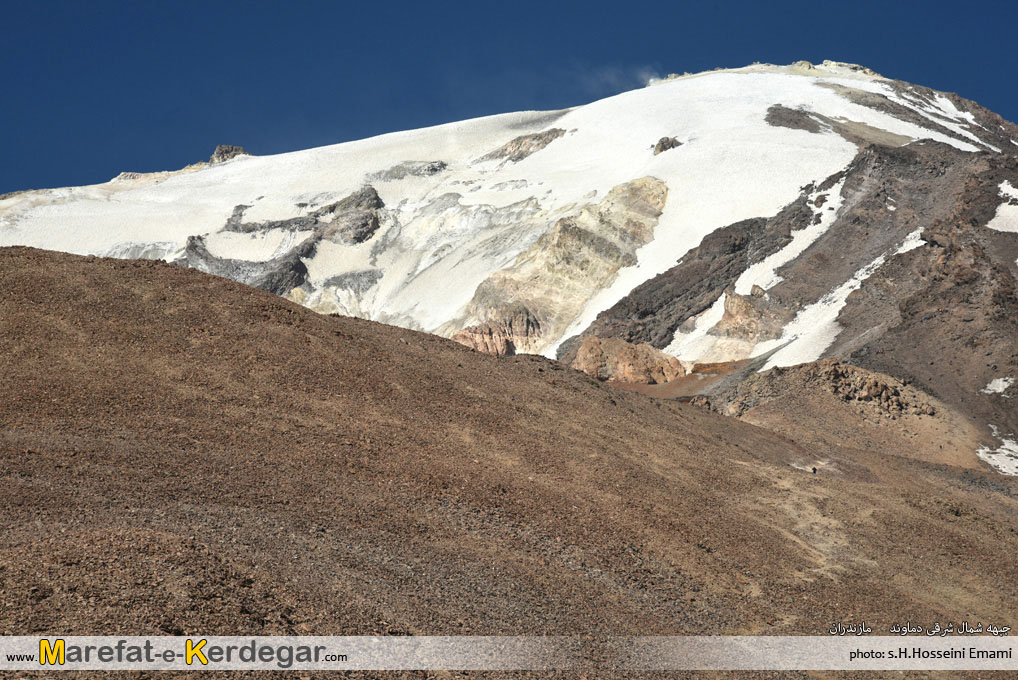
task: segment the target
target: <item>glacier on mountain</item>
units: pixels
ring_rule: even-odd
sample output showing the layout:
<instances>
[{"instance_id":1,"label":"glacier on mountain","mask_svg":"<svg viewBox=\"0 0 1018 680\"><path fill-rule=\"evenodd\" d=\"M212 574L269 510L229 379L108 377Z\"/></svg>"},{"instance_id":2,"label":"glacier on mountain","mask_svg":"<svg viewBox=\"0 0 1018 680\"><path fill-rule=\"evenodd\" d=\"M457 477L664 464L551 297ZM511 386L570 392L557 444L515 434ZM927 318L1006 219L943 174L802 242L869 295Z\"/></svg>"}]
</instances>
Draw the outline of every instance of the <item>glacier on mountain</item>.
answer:
<instances>
[{"instance_id":1,"label":"glacier on mountain","mask_svg":"<svg viewBox=\"0 0 1018 680\"><path fill-rule=\"evenodd\" d=\"M846 168L867 141L901 144L925 138L971 153L997 150L1000 141L945 95L905 87L863 68L829 61L817 66L802 62L788 66L761 65L663 79L642 88L569 110L505 114L273 156L242 155L173 172L127 174L101 185L22 192L0 199L0 245L27 245L82 254L168 259L267 288L318 311L353 315L453 337L465 329L503 324L523 308L529 336L517 338L519 350L554 356L561 346L642 283L666 271L713 231L745 219L772 216L814 185ZM677 332L667 351L683 360L742 358L794 339L771 363L819 357L845 296L884 261L879 258L802 311L780 341L755 342L711 337L710 330L724 315L725 295ZM787 247L750 265L733 290L744 296L756 285L764 292L782 279L777 269L801 254L830 224L841 208L839 185L827 191L828 203L815 209L816 221L794 231ZM341 207L369 189L378 200L354 214ZM991 227L1011 230L1011 206L1005 201ZM923 244L917 232L903 247ZM559 250L550 260L541 252L545 247ZM658 203L652 215L640 206Z\"/></svg>"}]
</instances>

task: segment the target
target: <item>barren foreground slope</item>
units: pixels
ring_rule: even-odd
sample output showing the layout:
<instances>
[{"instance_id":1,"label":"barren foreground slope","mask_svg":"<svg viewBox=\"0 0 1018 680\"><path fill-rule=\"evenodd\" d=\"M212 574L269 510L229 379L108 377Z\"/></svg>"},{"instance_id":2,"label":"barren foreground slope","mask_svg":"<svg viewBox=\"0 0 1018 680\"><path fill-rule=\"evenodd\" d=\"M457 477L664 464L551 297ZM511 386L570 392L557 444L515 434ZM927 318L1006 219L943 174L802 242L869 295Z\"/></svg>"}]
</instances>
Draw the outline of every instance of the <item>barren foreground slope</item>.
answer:
<instances>
[{"instance_id":1,"label":"barren foreground slope","mask_svg":"<svg viewBox=\"0 0 1018 680\"><path fill-rule=\"evenodd\" d=\"M95 259L22 248L0 251L0 633L213 634L567 634L824 633L832 622L863 619L877 631L904 620L992 620L1009 624L1018 606L1018 481L1001 475L835 444L820 437L811 449L747 423L690 406L620 391L541 357L489 357L437 337L360 320L322 316L261 290L162 262Z\"/></svg>"}]
</instances>

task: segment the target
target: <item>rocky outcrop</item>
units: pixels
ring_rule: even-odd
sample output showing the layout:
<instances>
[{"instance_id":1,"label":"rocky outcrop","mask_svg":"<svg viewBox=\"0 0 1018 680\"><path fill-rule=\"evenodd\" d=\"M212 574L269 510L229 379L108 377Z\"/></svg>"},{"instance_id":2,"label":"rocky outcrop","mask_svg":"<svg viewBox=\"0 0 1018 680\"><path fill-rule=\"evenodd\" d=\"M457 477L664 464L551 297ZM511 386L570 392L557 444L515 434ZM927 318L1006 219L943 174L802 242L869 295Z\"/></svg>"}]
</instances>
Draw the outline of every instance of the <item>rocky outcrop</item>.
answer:
<instances>
[{"instance_id":1,"label":"rocky outcrop","mask_svg":"<svg viewBox=\"0 0 1018 680\"><path fill-rule=\"evenodd\" d=\"M771 341L774 353L812 329L801 322L785 337L790 320L809 308L821 313L803 317L828 326L804 361L815 356L857 366L804 374L787 369L783 380L755 378L771 350L755 355L753 370L715 384L697 383L708 401L727 414L730 397L736 414L765 399L786 400L805 384L824 387L867 414L888 418L926 412L925 403L900 384L931 396L981 428L993 423L1003 431L1018 431L1018 414L1005 399L979 392L992 380L1018 371L1018 237L986 227L1009 198L999 190L1005 181L1018 187L1018 158L1013 154L971 154L939 142L925 140L901 146L866 145L847 169L816 186L806 186L799 199L774 218L736 223L709 236L670 270L642 284L600 316L580 336L561 344L559 358L572 364L585 338L599 335L666 348L677 329L686 331L725 293L724 315L707 333L721 350L704 356L707 361L750 356L755 343ZM734 292L733 285L743 272L791 242L791 237L820 220L830 223L807 248L776 270L778 280L764 290ZM742 380L746 386L736 399L730 390ZM876 382L860 377L868 370L877 375Z\"/></svg>"},{"instance_id":2,"label":"rocky outcrop","mask_svg":"<svg viewBox=\"0 0 1018 680\"><path fill-rule=\"evenodd\" d=\"M241 233L254 233L280 229L290 231L314 231L319 239L325 239L347 244L357 244L368 240L379 228L379 211L385 206L376 190L369 185L342 199L324 206L310 213L289 219L247 223L243 221L244 212L251 206L238 204L224 226L224 230Z\"/></svg>"},{"instance_id":3,"label":"rocky outcrop","mask_svg":"<svg viewBox=\"0 0 1018 680\"><path fill-rule=\"evenodd\" d=\"M745 221L713 233L670 270L644 283L601 315L578 338L561 344L559 358L571 362L584 336L617 337L632 342L647 342L663 350L679 328L683 331L727 291L723 318L710 332L729 359L739 359L737 352L750 352L754 343L783 337L783 327L805 308L829 308L838 324L829 330L834 338L821 356L846 359L866 345L868 361L889 356L889 347L900 346L880 339L903 320L903 302L917 294L928 300L914 318L938 315L950 298L972 308L1010 307L1018 257L1018 244L1013 235L982 228L994 215L1002 200L998 186L1016 175L1013 156L971 154L928 140L899 147L867 146L846 169L816 186L806 186L799 199L770 220ZM778 268L765 295L736 294L731 287L742 273L788 244L793 235L822 221L830 222L803 251ZM978 378L965 388L975 392L994 376L974 364L970 371ZM879 369L899 376L927 372L919 365L907 371ZM1001 313L993 323L1005 336L1004 319L1014 317ZM974 352L959 346L953 360ZM976 324L956 328L967 337ZM1001 356L989 364L1005 365L1010 358ZM921 355L936 355L938 350L929 346ZM972 311L952 315L974 318ZM720 351L708 360L724 360ZM920 364L921 358L914 356L908 363ZM963 398L958 385L949 388ZM843 290L841 301L832 293ZM914 329L918 337L929 331ZM838 196L831 192L841 182Z\"/></svg>"},{"instance_id":4,"label":"rocky outcrop","mask_svg":"<svg viewBox=\"0 0 1018 680\"><path fill-rule=\"evenodd\" d=\"M251 234L281 229L305 236L295 246L267 260L255 261L218 257L210 252L204 236L193 236L188 238L183 254L176 263L228 278L284 296L290 296L294 290L305 285L308 280L308 269L303 260L313 257L319 244L324 241L347 245L355 245L369 240L379 228L379 214L384 205L375 190L369 186L309 214L284 220L247 223L242 220L249 205L236 205L222 231ZM380 275L371 269L334 277L325 283L336 286L342 284L363 290L376 283Z\"/></svg>"},{"instance_id":5,"label":"rocky outcrop","mask_svg":"<svg viewBox=\"0 0 1018 680\"><path fill-rule=\"evenodd\" d=\"M249 155L242 146L230 145L218 145L209 160L210 164L217 164L231 159L240 155Z\"/></svg>"},{"instance_id":6,"label":"rocky outcrop","mask_svg":"<svg viewBox=\"0 0 1018 680\"><path fill-rule=\"evenodd\" d=\"M525 307L519 306L515 311L498 321L468 327L454 333L450 339L483 353L501 356L513 356L519 351L527 351L537 346L541 337L540 323Z\"/></svg>"},{"instance_id":7,"label":"rocky outcrop","mask_svg":"<svg viewBox=\"0 0 1018 680\"><path fill-rule=\"evenodd\" d=\"M724 313L722 319L710 330L714 335L736 338L753 342L781 338L784 326L794 318L794 312L771 299L760 286L754 286L750 295L738 295L732 286L725 290Z\"/></svg>"},{"instance_id":8,"label":"rocky outcrop","mask_svg":"<svg viewBox=\"0 0 1018 680\"><path fill-rule=\"evenodd\" d=\"M894 377L833 360L822 360L788 368L775 368L763 373L752 374L726 393L712 396L700 404L732 416L741 416L748 410L795 392L819 388L833 394L842 401L852 403L864 411L883 416L914 415L934 415L936 411L933 401L923 392Z\"/></svg>"},{"instance_id":9,"label":"rocky outcrop","mask_svg":"<svg viewBox=\"0 0 1018 680\"><path fill-rule=\"evenodd\" d=\"M905 385L902 381L895 378L831 360L827 360L808 365L805 371L806 378L814 378L826 383L834 394L845 401L871 402L885 412L930 415L935 414L935 409L922 393Z\"/></svg>"},{"instance_id":10,"label":"rocky outcrop","mask_svg":"<svg viewBox=\"0 0 1018 680\"><path fill-rule=\"evenodd\" d=\"M964 99L953 93L941 93L929 88L902 81L892 80L886 82L893 92L893 97L878 93L833 83L824 84L855 103L893 116L983 150L1010 151L1012 146L1011 141L1018 137L1018 126L971 101ZM916 106L931 113L924 115L911 106Z\"/></svg>"},{"instance_id":11,"label":"rocky outcrop","mask_svg":"<svg viewBox=\"0 0 1018 680\"><path fill-rule=\"evenodd\" d=\"M910 137L894 133L868 125L862 122L829 117L817 112L804 109L792 109L776 103L768 108L765 120L770 125L795 129L817 134L831 130L861 148L869 144L879 144L889 146L903 146L913 141Z\"/></svg>"},{"instance_id":12,"label":"rocky outcrop","mask_svg":"<svg viewBox=\"0 0 1018 680\"><path fill-rule=\"evenodd\" d=\"M655 145L653 149L653 153L655 156L661 153L678 147L682 145L681 141L674 137L662 137Z\"/></svg>"},{"instance_id":13,"label":"rocky outcrop","mask_svg":"<svg viewBox=\"0 0 1018 680\"><path fill-rule=\"evenodd\" d=\"M789 243L792 230L804 228L814 220L814 212L807 203L809 192L804 190L800 198L769 219L755 218L738 222L708 234L695 249L691 250L672 268L638 286L612 307L599 314L594 323L579 335L562 343L557 357L570 364L585 336L590 335L619 338L634 343L647 343L659 349L667 346L682 323L704 312L722 295L753 262L760 261Z\"/></svg>"},{"instance_id":14,"label":"rocky outcrop","mask_svg":"<svg viewBox=\"0 0 1018 680\"><path fill-rule=\"evenodd\" d=\"M588 336L583 342L571 366L599 380L632 383L655 384L665 383L685 375L685 370L678 360L647 344L634 344L615 338L602 339L596 336Z\"/></svg>"},{"instance_id":15,"label":"rocky outcrop","mask_svg":"<svg viewBox=\"0 0 1018 680\"><path fill-rule=\"evenodd\" d=\"M216 257L209 252L203 237L193 236L188 238L183 257L175 262L205 272L227 278L280 295L286 295L292 290L304 284L308 276L308 271L303 259L313 255L317 241L313 238L309 238L296 247L280 256L264 262L254 262L242 260Z\"/></svg>"},{"instance_id":16,"label":"rocky outcrop","mask_svg":"<svg viewBox=\"0 0 1018 680\"><path fill-rule=\"evenodd\" d=\"M565 134L565 130L558 128L553 128L540 132L522 135L511 140L501 147L478 158L477 162L497 160L502 160L513 163L518 162L549 145L553 141Z\"/></svg>"},{"instance_id":17,"label":"rocky outcrop","mask_svg":"<svg viewBox=\"0 0 1018 680\"><path fill-rule=\"evenodd\" d=\"M446 170L448 166L444 161L404 161L385 170L369 174L367 177L368 181L398 181L410 177L425 177L435 175Z\"/></svg>"},{"instance_id":18,"label":"rocky outcrop","mask_svg":"<svg viewBox=\"0 0 1018 680\"><path fill-rule=\"evenodd\" d=\"M504 328L500 326L496 327L491 324L472 326L456 332L450 339L476 351L497 356L512 356L516 354L515 345Z\"/></svg>"},{"instance_id":19,"label":"rocky outcrop","mask_svg":"<svg viewBox=\"0 0 1018 680\"><path fill-rule=\"evenodd\" d=\"M650 241L667 197L667 188L664 182L652 177L644 177L613 188L599 204L587 204L575 215L562 218L509 266L492 274L480 284L466 310L476 325L497 327L516 314L522 305L536 321L542 335L525 350L517 344L517 351L539 352L549 338L557 338L573 320L589 297L613 281L620 268L636 264L636 250Z\"/></svg>"},{"instance_id":20,"label":"rocky outcrop","mask_svg":"<svg viewBox=\"0 0 1018 680\"><path fill-rule=\"evenodd\" d=\"M792 109L780 104L774 104L768 108L765 118L766 122L773 126L802 130L812 133L821 133L821 126L809 111L798 109Z\"/></svg>"}]
</instances>

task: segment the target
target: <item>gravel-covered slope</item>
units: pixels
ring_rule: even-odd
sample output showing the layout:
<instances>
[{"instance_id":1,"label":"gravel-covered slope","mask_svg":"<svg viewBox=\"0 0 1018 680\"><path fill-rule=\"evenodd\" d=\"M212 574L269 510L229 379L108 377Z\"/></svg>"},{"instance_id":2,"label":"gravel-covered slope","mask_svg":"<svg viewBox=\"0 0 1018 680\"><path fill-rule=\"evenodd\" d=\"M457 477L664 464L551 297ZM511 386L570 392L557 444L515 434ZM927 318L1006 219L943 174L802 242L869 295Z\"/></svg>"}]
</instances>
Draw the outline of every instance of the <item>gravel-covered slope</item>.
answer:
<instances>
[{"instance_id":1,"label":"gravel-covered slope","mask_svg":"<svg viewBox=\"0 0 1018 680\"><path fill-rule=\"evenodd\" d=\"M824 633L833 621L863 619L876 629L901 620L1008 620L1018 605L1018 500L1013 479L826 441L805 446L761 428L690 406L624 393L540 357L490 357L433 336L350 318L322 316L265 292L164 262L98 259L17 248L0 250L0 518L0 633L409 634L557 634Z\"/></svg>"}]
</instances>

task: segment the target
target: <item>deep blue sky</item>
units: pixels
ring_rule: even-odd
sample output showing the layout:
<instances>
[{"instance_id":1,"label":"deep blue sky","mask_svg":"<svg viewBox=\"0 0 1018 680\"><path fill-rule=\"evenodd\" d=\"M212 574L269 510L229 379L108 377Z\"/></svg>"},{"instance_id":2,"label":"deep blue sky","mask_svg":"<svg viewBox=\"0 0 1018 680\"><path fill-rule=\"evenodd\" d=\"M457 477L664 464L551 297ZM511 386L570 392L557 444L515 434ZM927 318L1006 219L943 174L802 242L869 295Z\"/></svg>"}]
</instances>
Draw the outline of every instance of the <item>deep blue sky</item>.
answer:
<instances>
[{"instance_id":1,"label":"deep blue sky","mask_svg":"<svg viewBox=\"0 0 1018 680\"><path fill-rule=\"evenodd\" d=\"M1012 0L996 2L747 2L529 1L301 2L148 0L139 2L0 0L0 191L104 182L122 171L171 170L208 157L216 143L240 144L256 155L281 152L506 111L559 108L583 103L638 86L647 75L741 66L756 61L779 63L827 58L864 64L886 75L961 94L1018 121L1018 52L1014 49L1018 9Z\"/></svg>"}]
</instances>

